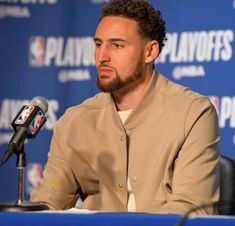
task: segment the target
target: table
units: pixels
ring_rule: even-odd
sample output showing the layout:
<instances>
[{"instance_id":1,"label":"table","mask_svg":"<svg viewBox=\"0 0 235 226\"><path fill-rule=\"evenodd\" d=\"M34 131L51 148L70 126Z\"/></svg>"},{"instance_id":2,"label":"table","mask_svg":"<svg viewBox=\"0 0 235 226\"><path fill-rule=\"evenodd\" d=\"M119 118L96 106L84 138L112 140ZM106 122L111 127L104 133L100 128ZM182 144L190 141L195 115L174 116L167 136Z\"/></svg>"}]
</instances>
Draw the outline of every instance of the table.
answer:
<instances>
[{"instance_id":1,"label":"table","mask_svg":"<svg viewBox=\"0 0 235 226\"><path fill-rule=\"evenodd\" d=\"M74 213L37 212L0 212L0 225L3 226L69 226L133 226L176 226L180 219L182 219L180 215L155 214L135 213L87 213L83 214L79 213ZM235 226L235 217L219 216L198 216L190 218L185 222L184 226Z\"/></svg>"}]
</instances>

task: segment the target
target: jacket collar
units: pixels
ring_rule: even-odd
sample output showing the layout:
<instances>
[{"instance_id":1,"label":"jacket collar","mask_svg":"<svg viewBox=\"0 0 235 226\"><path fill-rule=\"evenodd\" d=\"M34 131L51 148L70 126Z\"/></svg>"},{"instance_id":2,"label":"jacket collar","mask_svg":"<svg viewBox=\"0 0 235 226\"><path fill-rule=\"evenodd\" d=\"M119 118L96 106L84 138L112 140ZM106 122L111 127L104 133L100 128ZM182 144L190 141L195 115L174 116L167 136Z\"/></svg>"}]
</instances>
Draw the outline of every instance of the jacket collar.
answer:
<instances>
[{"instance_id":1,"label":"jacket collar","mask_svg":"<svg viewBox=\"0 0 235 226\"><path fill-rule=\"evenodd\" d=\"M161 80L161 75L156 72L153 72L153 75L147 87L143 96L137 105L133 110L126 121L124 125L125 130L131 129L143 122L148 112L153 106L152 106L155 99L154 96L155 96L159 93L160 89ZM107 105L110 106L113 117L114 123L118 126L122 125L121 121L118 115L115 104L112 98L111 94L108 94L108 102L105 103L111 103Z\"/></svg>"},{"instance_id":2,"label":"jacket collar","mask_svg":"<svg viewBox=\"0 0 235 226\"><path fill-rule=\"evenodd\" d=\"M154 72L152 77L147 87L143 96L126 121L127 122L123 125L126 129L130 129L136 126L142 122L145 118L147 114L147 113L153 106L152 107L154 99L155 100L154 96L159 92L160 88L160 78L159 80L160 75L158 73Z\"/></svg>"}]
</instances>

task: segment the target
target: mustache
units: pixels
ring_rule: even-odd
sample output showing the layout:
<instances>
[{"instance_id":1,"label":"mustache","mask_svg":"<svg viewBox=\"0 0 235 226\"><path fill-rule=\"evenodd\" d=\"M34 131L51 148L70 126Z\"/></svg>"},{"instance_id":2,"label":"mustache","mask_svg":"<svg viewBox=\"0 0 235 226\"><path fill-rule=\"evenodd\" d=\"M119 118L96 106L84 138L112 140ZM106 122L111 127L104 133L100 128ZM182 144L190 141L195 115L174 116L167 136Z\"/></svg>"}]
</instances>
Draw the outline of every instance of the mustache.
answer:
<instances>
[{"instance_id":1,"label":"mustache","mask_svg":"<svg viewBox=\"0 0 235 226\"><path fill-rule=\"evenodd\" d=\"M116 71L116 68L112 66L105 64L102 64L98 65L97 69L103 68L107 68L112 69Z\"/></svg>"}]
</instances>

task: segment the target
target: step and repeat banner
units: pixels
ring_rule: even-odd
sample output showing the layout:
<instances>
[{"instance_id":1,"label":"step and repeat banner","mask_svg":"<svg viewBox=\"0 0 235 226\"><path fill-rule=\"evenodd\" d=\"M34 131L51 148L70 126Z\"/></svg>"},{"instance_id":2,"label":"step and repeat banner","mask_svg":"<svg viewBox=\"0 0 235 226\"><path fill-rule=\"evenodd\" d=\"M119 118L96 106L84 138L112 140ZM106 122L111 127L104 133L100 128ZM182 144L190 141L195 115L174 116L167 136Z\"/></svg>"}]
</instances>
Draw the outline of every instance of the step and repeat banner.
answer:
<instances>
[{"instance_id":1,"label":"step and repeat banner","mask_svg":"<svg viewBox=\"0 0 235 226\"><path fill-rule=\"evenodd\" d=\"M25 150L27 158L27 163L25 183L25 195L27 200L31 190L38 186L39 179L42 175L47 158L53 126L58 118L63 114L66 108L80 103L98 92L95 84L96 78L96 73L93 55L94 49L93 39L101 7L110 0L0 0L0 157L2 157L13 134L11 123L14 118L23 105L27 105L34 96L43 96L48 100L49 106L47 114L47 122L35 139L28 139L25 145ZM156 64L156 69L170 79L181 84L189 87L209 97L216 108L219 116L219 122L221 137L221 153L235 159L235 59L234 54L235 40L235 0L193 0L189 1L185 0L151 0L150 2L161 10L167 23L167 30L168 40L164 49ZM16 157L14 154L0 169L0 202L11 201L17 199L17 180Z\"/></svg>"}]
</instances>

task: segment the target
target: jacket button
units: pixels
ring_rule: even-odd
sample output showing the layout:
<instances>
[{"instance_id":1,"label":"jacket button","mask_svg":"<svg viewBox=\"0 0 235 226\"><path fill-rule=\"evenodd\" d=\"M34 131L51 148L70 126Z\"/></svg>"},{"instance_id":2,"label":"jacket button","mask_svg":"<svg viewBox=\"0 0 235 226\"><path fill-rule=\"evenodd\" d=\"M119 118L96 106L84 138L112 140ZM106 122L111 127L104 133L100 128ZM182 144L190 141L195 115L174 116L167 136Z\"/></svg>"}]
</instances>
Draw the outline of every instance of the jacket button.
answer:
<instances>
[{"instance_id":1,"label":"jacket button","mask_svg":"<svg viewBox=\"0 0 235 226\"><path fill-rule=\"evenodd\" d=\"M121 184L118 184L119 188L123 188L123 184L119 183Z\"/></svg>"},{"instance_id":2,"label":"jacket button","mask_svg":"<svg viewBox=\"0 0 235 226\"><path fill-rule=\"evenodd\" d=\"M121 137L121 141L124 141L124 137L122 135Z\"/></svg>"},{"instance_id":3,"label":"jacket button","mask_svg":"<svg viewBox=\"0 0 235 226\"><path fill-rule=\"evenodd\" d=\"M138 181L136 176L133 176L132 178L132 182L134 183L138 183L136 182Z\"/></svg>"}]
</instances>

